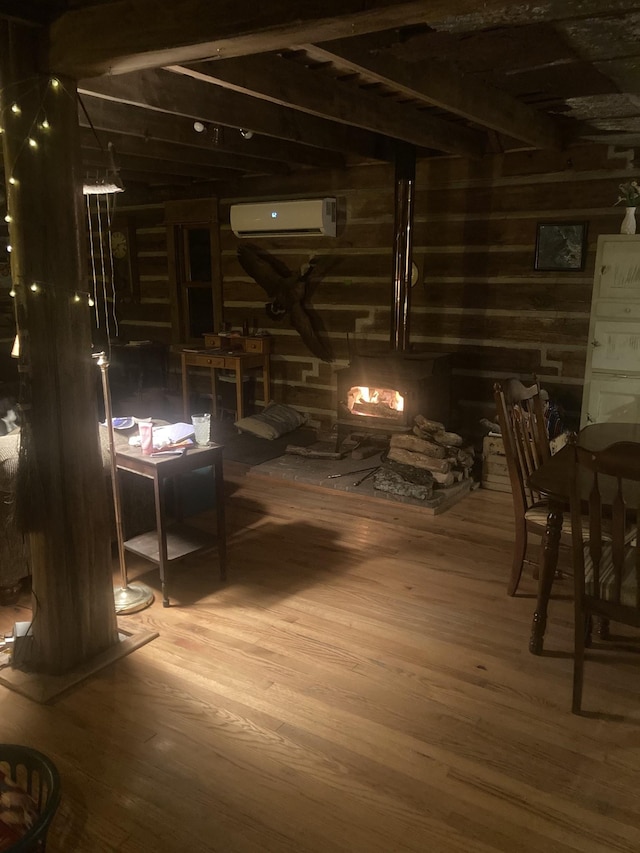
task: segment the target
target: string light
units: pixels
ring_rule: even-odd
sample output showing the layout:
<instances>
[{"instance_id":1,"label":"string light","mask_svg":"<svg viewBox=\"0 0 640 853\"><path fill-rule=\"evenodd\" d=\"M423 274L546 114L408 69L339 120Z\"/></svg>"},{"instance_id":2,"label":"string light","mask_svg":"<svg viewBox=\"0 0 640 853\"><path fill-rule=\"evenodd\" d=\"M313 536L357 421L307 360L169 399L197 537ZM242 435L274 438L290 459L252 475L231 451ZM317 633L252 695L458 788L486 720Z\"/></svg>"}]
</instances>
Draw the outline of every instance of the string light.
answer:
<instances>
[{"instance_id":1,"label":"string light","mask_svg":"<svg viewBox=\"0 0 640 853\"><path fill-rule=\"evenodd\" d=\"M40 291L38 290L40 290L39 286L37 282L33 282L30 286L30 290L35 293Z\"/></svg>"},{"instance_id":2,"label":"string light","mask_svg":"<svg viewBox=\"0 0 640 853\"><path fill-rule=\"evenodd\" d=\"M50 124L46 118L40 123L39 128L42 130L46 130L50 129Z\"/></svg>"},{"instance_id":3,"label":"string light","mask_svg":"<svg viewBox=\"0 0 640 853\"><path fill-rule=\"evenodd\" d=\"M14 186L18 184L18 180L15 177L11 176L8 181L9 184Z\"/></svg>"},{"instance_id":4,"label":"string light","mask_svg":"<svg viewBox=\"0 0 640 853\"><path fill-rule=\"evenodd\" d=\"M82 297L85 297L89 307L93 307L95 304L94 300L89 292L81 292L75 291L72 302L76 303L80 303L82 301Z\"/></svg>"},{"instance_id":5,"label":"string light","mask_svg":"<svg viewBox=\"0 0 640 853\"><path fill-rule=\"evenodd\" d=\"M10 244L8 244L6 248L7 253L11 253L12 251L12 245Z\"/></svg>"},{"instance_id":6,"label":"string light","mask_svg":"<svg viewBox=\"0 0 640 853\"><path fill-rule=\"evenodd\" d=\"M9 292L9 296L13 298L15 298L16 294L15 288L12 286L11 290Z\"/></svg>"},{"instance_id":7,"label":"string light","mask_svg":"<svg viewBox=\"0 0 640 853\"><path fill-rule=\"evenodd\" d=\"M31 148L36 149L38 146L38 142L32 137L28 137L28 144Z\"/></svg>"},{"instance_id":8,"label":"string light","mask_svg":"<svg viewBox=\"0 0 640 853\"><path fill-rule=\"evenodd\" d=\"M4 218L4 220L5 222L10 223L13 221L13 217L8 213L7 213Z\"/></svg>"},{"instance_id":9,"label":"string light","mask_svg":"<svg viewBox=\"0 0 640 853\"><path fill-rule=\"evenodd\" d=\"M21 109L19 105L15 102L11 105L11 110L14 115L20 115L21 113Z\"/></svg>"},{"instance_id":10,"label":"string light","mask_svg":"<svg viewBox=\"0 0 640 853\"><path fill-rule=\"evenodd\" d=\"M53 89L56 90L60 87L60 82L58 78L54 77L53 76L50 80L50 84Z\"/></svg>"}]
</instances>

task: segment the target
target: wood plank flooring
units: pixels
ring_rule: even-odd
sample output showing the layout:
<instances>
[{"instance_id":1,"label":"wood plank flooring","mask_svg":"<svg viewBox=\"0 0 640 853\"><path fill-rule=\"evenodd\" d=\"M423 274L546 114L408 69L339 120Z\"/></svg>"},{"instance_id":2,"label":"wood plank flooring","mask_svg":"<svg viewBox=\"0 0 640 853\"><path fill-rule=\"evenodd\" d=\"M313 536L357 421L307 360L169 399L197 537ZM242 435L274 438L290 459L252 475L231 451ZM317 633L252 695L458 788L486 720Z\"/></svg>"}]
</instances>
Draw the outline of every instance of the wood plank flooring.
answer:
<instances>
[{"instance_id":1,"label":"wood plank flooring","mask_svg":"<svg viewBox=\"0 0 640 853\"><path fill-rule=\"evenodd\" d=\"M478 490L440 517L386 502L361 504L353 495L317 492L243 476L242 467L226 466L230 580L220 583L212 556L200 555L178 569L170 592L175 606L164 610L159 593L151 609L119 619L122 628L158 631L160 637L44 706L4 688L0 689L0 740L30 744L52 756L63 778L63 799L50 834L49 853L183 853L505 853L637 851L640 847L640 696L636 637L628 636L622 648L592 654L586 669L584 718L570 714L572 626L570 578L556 584L544 657L530 656L527 647L536 586L528 574L516 599L505 596L512 541L511 503L508 495ZM157 573L145 561L131 559L130 579L141 578L159 592ZM0 608L1 630L30 615L24 607Z\"/></svg>"}]
</instances>

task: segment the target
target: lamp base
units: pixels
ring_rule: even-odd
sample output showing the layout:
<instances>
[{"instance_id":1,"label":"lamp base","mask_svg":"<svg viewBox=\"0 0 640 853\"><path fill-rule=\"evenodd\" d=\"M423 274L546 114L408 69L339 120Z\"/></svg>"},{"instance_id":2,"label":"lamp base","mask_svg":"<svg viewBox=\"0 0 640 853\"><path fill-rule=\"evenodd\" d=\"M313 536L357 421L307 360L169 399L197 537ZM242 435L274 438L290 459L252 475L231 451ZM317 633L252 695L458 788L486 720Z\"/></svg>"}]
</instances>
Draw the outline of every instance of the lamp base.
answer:
<instances>
[{"instance_id":1,"label":"lamp base","mask_svg":"<svg viewBox=\"0 0 640 853\"><path fill-rule=\"evenodd\" d=\"M144 609L152 604L154 597L154 593L150 588L139 582L129 583L126 587L115 588L114 592L115 608L117 614L123 614L134 613Z\"/></svg>"}]
</instances>

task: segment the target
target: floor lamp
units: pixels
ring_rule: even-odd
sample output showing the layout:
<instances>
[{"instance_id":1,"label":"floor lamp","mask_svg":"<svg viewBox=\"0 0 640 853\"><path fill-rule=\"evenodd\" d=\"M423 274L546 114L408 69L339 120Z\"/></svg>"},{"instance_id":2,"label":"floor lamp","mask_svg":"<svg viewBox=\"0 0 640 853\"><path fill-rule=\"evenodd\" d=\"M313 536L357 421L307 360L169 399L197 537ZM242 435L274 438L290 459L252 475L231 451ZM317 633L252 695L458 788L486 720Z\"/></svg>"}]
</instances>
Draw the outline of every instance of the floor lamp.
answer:
<instances>
[{"instance_id":1,"label":"floor lamp","mask_svg":"<svg viewBox=\"0 0 640 853\"><path fill-rule=\"evenodd\" d=\"M154 600L153 590L140 582L128 583L124 547L121 506L116 457L110 389L108 377L109 361L104 351L95 355L101 374L105 413L109 444L112 488L117 540L119 561L121 574L121 587L114 589L115 608L117 614L125 614L137 612L149 606Z\"/></svg>"}]
</instances>

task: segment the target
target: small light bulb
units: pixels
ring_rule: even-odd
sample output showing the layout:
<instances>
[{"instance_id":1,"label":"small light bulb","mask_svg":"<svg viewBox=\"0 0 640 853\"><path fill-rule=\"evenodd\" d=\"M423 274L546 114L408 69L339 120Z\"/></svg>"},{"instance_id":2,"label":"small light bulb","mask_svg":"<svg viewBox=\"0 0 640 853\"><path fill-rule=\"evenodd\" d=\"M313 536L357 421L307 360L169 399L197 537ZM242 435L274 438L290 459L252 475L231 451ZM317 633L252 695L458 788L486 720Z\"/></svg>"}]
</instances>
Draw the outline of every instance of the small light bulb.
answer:
<instances>
[{"instance_id":1,"label":"small light bulb","mask_svg":"<svg viewBox=\"0 0 640 853\"><path fill-rule=\"evenodd\" d=\"M12 176L11 176L8 181L9 184L14 186L17 185L18 182L16 178Z\"/></svg>"},{"instance_id":2,"label":"small light bulb","mask_svg":"<svg viewBox=\"0 0 640 853\"><path fill-rule=\"evenodd\" d=\"M193 124L193 128L197 133L201 133L205 131L205 126L203 122L195 120Z\"/></svg>"},{"instance_id":3,"label":"small light bulb","mask_svg":"<svg viewBox=\"0 0 640 853\"><path fill-rule=\"evenodd\" d=\"M11 106L11 110L15 115L19 115L21 114L21 110L20 106L16 103L14 102Z\"/></svg>"},{"instance_id":4,"label":"small light bulb","mask_svg":"<svg viewBox=\"0 0 640 853\"><path fill-rule=\"evenodd\" d=\"M9 292L9 296L13 298L15 298L16 294L16 292L13 286Z\"/></svg>"},{"instance_id":5,"label":"small light bulb","mask_svg":"<svg viewBox=\"0 0 640 853\"><path fill-rule=\"evenodd\" d=\"M38 143L37 142L34 138L30 137L28 139L28 143L30 147L34 149L38 147Z\"/></svg>"},{"instance_id":6,"label":"small light bulb","mask_svg":"<svg viewBox=\"0 0 640 853\"><path fill-rule=\"evenodd\" d=\"M54 89L58 89L60 85L60 82L58 78L54 77L50 80L51 87Z\"/></svg>"},{"instance_id":7,"label":"small light bulb","mask_svg":"<svg viewBox=\"0 0 640 853\"><path fill-rule=\"evenodd\" d=\"M9 253L13 252L12 251L12 245L10 244L8 244L6 248L6 251Z\"/></svg>"},{"instance_id":8,"label":"small light bulb","mask_svg":"<svg viewBox=\"0 0 640 853\"><path fill-rule=\"evenodd\" d=\"M12 216L8 213L7 213L4 218L4 221L8 223L12 222L13 220Z\"/></svg>"},{"instance_id":9,"label":"small light bulb","mask_svg":"<svg viewBox=\"0 0 640 853\"><path fill-rule=\"evenodd\" d=\"M0 126L0 134L3 134L4 132L4 127Z\"/></svg>"},{"instance_id":10,"label":"small light bulb","mask_svg":"<svg viewBox=\"0 0 640 853\"><path fill-rule=\"evenodd\" d=\"M78 293L76 292L74 295L73 301L77 303L80 302L80 297Z\"/></svg>"},{"instance_id":11,"label":"small light bulb","mask_svg":"<svg viewBox=\"0 0 640 853\"><path fill-rule=\"evenodd\" d=\"M39 124L40 129L47 130L50 128L50 124L46 118Z\"/></svg>"},{"instance_id":12,"label":"small light bulb","mask_svg":"<svg viewBox=\"0 0 640 853\"><path fill-rule=\"evenodd\" d=\"M92 307L96 304L91 296L89 296L88 300L88 304L91 308Z\"/></svg>"},{"instance_id":13,"label":"small light bulb","mask_svg":"<svg viewBox=\"0 0 640 853\"><path fill-rule=\"evenodd\" d=\"M36 282L33 282L30 286L30 290L35 293L36 292L39 290L38 285Z\"/></svg>"}]
</instances>

